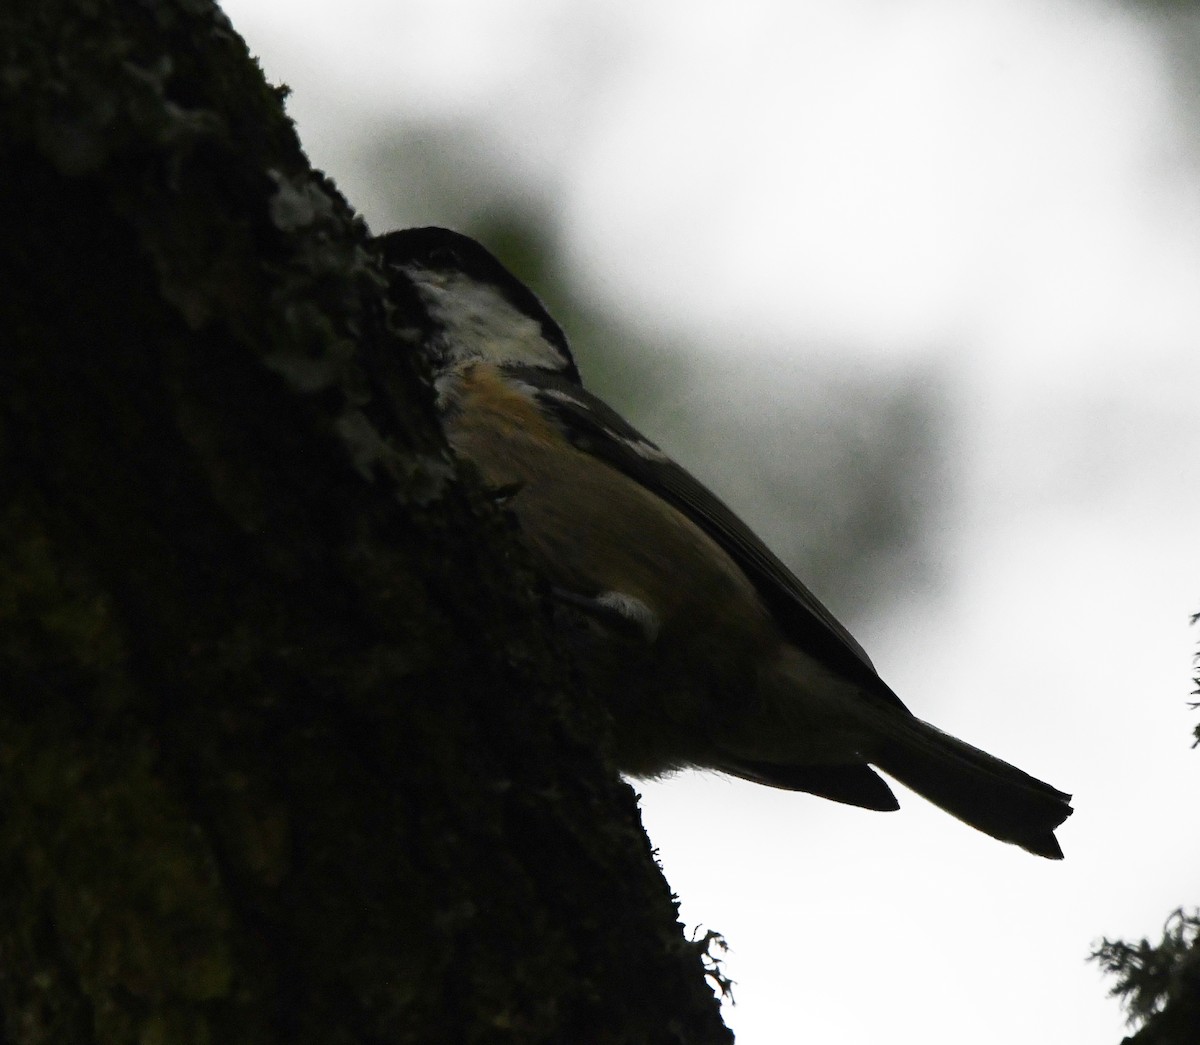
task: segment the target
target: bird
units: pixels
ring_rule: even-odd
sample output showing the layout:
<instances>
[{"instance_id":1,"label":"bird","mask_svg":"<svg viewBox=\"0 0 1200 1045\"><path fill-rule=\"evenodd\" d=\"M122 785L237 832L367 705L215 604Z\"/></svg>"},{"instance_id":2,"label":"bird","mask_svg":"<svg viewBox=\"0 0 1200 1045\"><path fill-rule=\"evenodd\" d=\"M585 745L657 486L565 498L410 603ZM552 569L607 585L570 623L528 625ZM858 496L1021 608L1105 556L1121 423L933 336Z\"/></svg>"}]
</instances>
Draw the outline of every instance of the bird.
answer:
<instances>
[{"instance_id":1,"label":"bird","mask_svg":"<svg viewBox=\"0 0 1200 1045\"><path fill-rule=\"evenodd\" d=\"M638 780L695 767L872 810L893 811L900 805L881 772L977 830L1045 858L1063 858L1055 830L1072 812L1070 795L916 717L881 678L861 644L723 501L584 386L564 332L534 292L474 238L433 225L388 232L373 241L383 266L415 298L421 349L428 363L442 428L454 453L470 464L506 510L512 512L557 616L583 681L604 701L612 719L611 755L618 770Z\"/></svg>"}]
</instances>

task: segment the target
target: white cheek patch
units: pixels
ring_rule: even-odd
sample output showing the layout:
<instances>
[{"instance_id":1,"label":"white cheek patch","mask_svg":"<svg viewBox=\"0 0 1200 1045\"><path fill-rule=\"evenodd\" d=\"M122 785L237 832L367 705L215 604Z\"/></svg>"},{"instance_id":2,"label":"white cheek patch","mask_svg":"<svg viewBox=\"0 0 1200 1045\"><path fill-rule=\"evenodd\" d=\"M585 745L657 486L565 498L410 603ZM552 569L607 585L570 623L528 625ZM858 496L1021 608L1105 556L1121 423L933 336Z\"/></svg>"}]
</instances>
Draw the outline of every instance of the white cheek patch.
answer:
<instances>
[{"instance_id":1,"label":"white cheek patch","mask_svg":"<svg viewBox=\"0 0 1200 1045\"><path fill-rule=\"evenodd\" d=\"M433 272L425 269L409 269L409 273L431 317L442 329L450 364L476 359L497 364L516 364L558 370L563 366L562 354L544 336L539 322L517 309L495 288L458 273Z\"/></svg>"},{"instance_id":2,"label":"white cheek patch","mask_svg":"<svg viewBox=\"0 0 1200 1045\"><path fill-rule=\"evenodd\" d=\"M597 604L615 612L637 626L649 642L655 641L661 626L660 618L643 601L627 593L610 591L599 594L595 600Z\"/></svg>"}]
</instances>

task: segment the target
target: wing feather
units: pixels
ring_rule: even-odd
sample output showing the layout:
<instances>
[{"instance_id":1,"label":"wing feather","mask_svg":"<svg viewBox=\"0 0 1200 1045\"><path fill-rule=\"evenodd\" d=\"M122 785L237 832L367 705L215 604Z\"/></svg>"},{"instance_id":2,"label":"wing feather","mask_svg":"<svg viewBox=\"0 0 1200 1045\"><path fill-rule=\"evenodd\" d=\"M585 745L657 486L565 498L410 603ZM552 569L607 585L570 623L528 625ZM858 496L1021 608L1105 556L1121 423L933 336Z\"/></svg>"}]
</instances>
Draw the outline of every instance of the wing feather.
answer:
<instances>
[{"instance_id":1,"label":"wing feather","mask_svg":"<svg viewBox=\"0 0 1200 1045\"><path fill-rule=\"evenodd\" d=\"M573 382L542 370L522 367L512 375L530 387L550 415L556 419L575 446L617 468L675 507L708 534L738 565L755 586L788 637L798 647L834 669L870 687L871 691L902 707L902 703L880 679L864 649L821 602L727 505L602 401Z\"/></svg>"}]
</instances>

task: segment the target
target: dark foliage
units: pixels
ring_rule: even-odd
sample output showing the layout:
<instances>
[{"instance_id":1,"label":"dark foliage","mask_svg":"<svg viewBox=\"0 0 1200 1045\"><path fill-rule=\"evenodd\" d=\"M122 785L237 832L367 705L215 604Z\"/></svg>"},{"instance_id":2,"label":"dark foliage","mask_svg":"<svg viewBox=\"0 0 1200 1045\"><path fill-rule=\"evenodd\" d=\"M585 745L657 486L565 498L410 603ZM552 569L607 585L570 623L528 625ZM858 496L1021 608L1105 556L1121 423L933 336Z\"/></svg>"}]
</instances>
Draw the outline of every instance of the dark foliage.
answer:
<instances>
[{"instance_id":1,"label":"dark foliage","mask_svg":"<svg viewBox=\"0 0 1200 1045\"><path fill-rule=\"evenodd\" d=\"M1166 921L1161 939L1154 943L1144 938L1136 944L1105 939L1093 952L1092 959L1116 979L1110 993L1121 998L1131 1021L1140 1025L1140 1031L1127 1041L1145 1045L1184 1045L1195 1042L1200 1028L1200 912L1189 913L1177 908Z\"/></svg>"},{"instance_id":2,"label":"dark foliage","mask_svg":"<svg viewBox=\"0 0 1200 1045\"><path fill-rule=\"evenodd\" d=\"M1125 1039L1124 1045L1192 1045L1200 1039L1200 909L1189 912L1179 907L1167 918L1160 941L1152 942L1145 937L1134 945L1122 940L1103 939L1089 957L1116 979L1109 993L1120 998L1132 1023L1139 1028L1133 1036ZM1200 618L1198 614L1191 619L1194 625ZM1200 727L1197 727L1197 742L1200 743Z\"/></svg>"}]
</instances>

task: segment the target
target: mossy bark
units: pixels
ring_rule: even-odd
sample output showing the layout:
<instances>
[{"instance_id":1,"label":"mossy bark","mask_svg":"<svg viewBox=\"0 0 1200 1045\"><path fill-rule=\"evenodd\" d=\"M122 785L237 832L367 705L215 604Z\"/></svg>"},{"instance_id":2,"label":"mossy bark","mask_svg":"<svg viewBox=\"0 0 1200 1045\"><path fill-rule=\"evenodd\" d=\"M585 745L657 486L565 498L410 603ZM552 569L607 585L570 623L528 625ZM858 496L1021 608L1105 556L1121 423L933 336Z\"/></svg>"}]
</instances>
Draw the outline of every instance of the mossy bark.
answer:
<instances>
[{"instance_id":1,"label":"mossy bark","mask_svg":"<svg viewBox=\"0 0 1200 1045\"><path fill-rule=\"evenodd\" d=\"M634 799L599 754L604 716L572 686L510 524L458 471L442 443L410 338L409 301L387 287L369 251L367 232L333 187L308 165L280 103L221 12L205 0L9 0L0 21L0 767L0 1042L726 1042L704 974L700 945L684 941L670 894L642 833Z\"/></svg>"}]
</instances>

